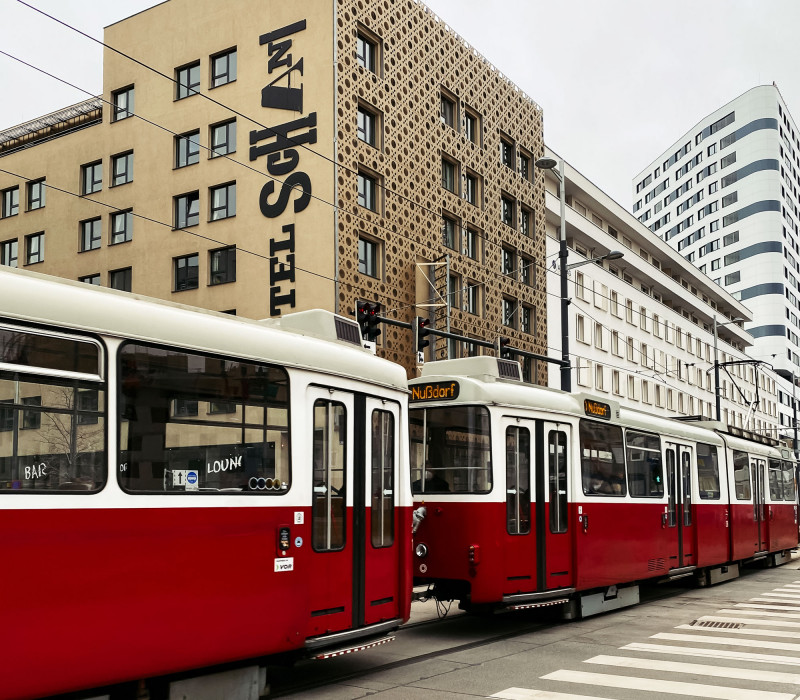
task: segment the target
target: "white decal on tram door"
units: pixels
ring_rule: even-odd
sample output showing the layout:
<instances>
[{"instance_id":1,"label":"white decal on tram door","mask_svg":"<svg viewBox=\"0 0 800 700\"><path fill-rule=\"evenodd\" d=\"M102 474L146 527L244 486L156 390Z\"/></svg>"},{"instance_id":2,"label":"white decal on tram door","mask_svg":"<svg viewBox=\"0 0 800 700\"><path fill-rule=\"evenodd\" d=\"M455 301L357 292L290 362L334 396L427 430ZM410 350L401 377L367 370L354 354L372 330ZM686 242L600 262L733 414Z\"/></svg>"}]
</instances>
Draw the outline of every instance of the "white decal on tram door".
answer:
<instances>
[{"instance_id":1,"label":"white decal on tram door","mask_svg":"<svg viewBox=\"0 0 800 700\"><path fill-rule=\"evenodd\" d=\"M274 570L276 573L283 572L293 571L293 557L286 558L276 558L274 561Z\"/></svg>"},{"instance_id":2,"label":"white decal on tram door","mask_svg":"<svg viewBox=\"0 0 800 700\"><path fill-rule=\"evenodd\" d=\"M46 463L41 463L37 465L28 466L24 467L25 479L39 479L44 478L48 475L46 473L47 467Z\"/></svg>"}]
</instances>

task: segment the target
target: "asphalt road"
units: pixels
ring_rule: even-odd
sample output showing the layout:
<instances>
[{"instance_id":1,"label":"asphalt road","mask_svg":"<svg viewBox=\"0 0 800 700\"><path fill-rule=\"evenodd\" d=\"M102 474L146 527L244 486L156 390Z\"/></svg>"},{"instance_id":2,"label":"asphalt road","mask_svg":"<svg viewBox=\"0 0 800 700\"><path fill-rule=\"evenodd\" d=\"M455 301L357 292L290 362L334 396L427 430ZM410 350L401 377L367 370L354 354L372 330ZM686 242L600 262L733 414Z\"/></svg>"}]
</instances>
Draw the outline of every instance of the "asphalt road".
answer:
<instances>
[{"instance_id":1,"label":"asphalt road","mask_svg":"<svg viewBox=\"0 0 800 700\"><path fill-rule=\"evenodd\" d=\"M268 678L273 696L333 700L370 697L382 700L505 698L512 700L651 700L671 698L723 698L727 700L800 700L800 560L796 555L792 562L780 568L744 570L740 578L709 588L694 588L689 581L642 588L642 604L579 621L557 621L552 611L528 611L481 617L462 614L454 608L441 620L434 601L413 603L411 622L399 632L395 642L374 649L326 661L303 662L289 669L270 669Z\"/></svg>"}]
</instances>

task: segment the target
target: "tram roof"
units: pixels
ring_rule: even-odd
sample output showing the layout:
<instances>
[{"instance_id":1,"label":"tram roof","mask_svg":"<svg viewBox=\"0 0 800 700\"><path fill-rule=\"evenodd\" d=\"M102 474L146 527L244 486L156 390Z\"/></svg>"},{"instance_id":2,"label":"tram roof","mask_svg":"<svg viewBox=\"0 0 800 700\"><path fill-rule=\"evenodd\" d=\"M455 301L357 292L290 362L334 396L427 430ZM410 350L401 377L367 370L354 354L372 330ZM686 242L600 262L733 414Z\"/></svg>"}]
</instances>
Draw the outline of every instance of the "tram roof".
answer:
<instances>
[{"instance_id":1,"label":"tram roof","mask_svg":"<svg viewBox=\"0 0 800 700\"><path fill-rule=\"evenodd\" d=\"M375 356L361 345L336 339L335 326L350 325L353 321L322 310L315 310L262 321L253 320L74 281L24 270L2 267L0 271L0 318L162 344L172 345L213 353L319 371L372 382L405 391L407 380L405 370L399 365Z\"/></svg>"}]
</instances>

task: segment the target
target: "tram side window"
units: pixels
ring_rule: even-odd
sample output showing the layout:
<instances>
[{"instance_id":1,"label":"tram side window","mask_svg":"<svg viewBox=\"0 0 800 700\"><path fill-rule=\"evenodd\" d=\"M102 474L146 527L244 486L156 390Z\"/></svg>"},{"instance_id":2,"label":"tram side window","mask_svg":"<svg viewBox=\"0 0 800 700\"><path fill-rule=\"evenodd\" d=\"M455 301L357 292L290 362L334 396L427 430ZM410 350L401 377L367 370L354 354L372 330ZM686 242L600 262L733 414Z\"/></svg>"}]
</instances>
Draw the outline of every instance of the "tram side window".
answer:
<instances>
[{"instance_id":1,"label":"tram side window","mask_svg":"<svg viewBox=\"0 0 800 700\"><path fill-rule=\"evenodd\" d=\"M782 465L783 485L784 493L784 500L789 501L795 501L796 496L795 481L795 471L793 463L789 462L783 462Z\"/></svg>"},{"instance_id":2,"label":"tram side window","mask_svg":"<svg viewBox=\"0 0 800 700\"><path fill-rule=\"evenodd\" d=\"M736 500L749 500L751 497L750 472L749 459L747 452L737 451L733 451L734 480Z\"/></svg>"},{"instance_id":3,"label":"tram side window","mask_svg":"<svg viewBox=\"0 0 800 700\"><path fill-rule=\"evenodd\" d=\"M554 533L567 533L568 514L567 471L567 437L564 431L550 431L548 438L548 450L550 531Z\"/></svg>"},{"instance_id":4,"label":"tram side window","mask_svg":"<svg viewBox=\"0 0 800 700\"><path fill-rule=\"evenodd\" d=\"M770 501L784 501L783 477L781 461L775 459L770 459L768 472L770 497Z\"/></svg>"},{"instance_id":5,"label":"tram side window","mask_svg":"<svg viewBox=\"0 0 800 700\"><path fill-rule=\"evenodd\" d=\"M658 435L650 434L628 429L626 433L626 461L629 491L632 497L653 498L660 498L664 496L663 470L660 439Z\"/></svg>"},{"instance_id":6,"label":"tram side window","mask_svg":"<svg viewBox=\"0 0 800 700\"><path fill-rule=\"evenodd\" d=\"M584 494L611 497L623 497L627 493L622 430L617 426L581 419L580 426L581 460L583 488Z\"/></svg>"},{"instance_id":7,"label":"tram side window","mask_svg":"<svg viewBox=\"0 0 800 700\"><path fill-rule=\"evenodd\" d=\"M698 487L701 500L715 500L720 498L720 489L717 450L715 446L699 443L697 445L697 453Z\"/></svg>"},{"instance_id":8,"label":"tram side window","mask_svg":"<svg viewBox=\"0 0 800 700\"><path fill-rule=\"evenodd\" d=\"M530 505L531 499L530 450L531 446L530 433L529 429L512 426L506 429L506 492L507 532L513 535L530 533Z\"/></svg>"},{"instance_id":9,"label":"tram side window","mask_svg":"<svg viewBox=\"0 0 800 700\"><path fill-rule=\"evenodd\" d=\"M456 405L410 411L410 450L412 489L413 494L440 493L488 493L492 487L489 417L487 407Z\"/></svg>"},{"instance_id":10,"label":"tram side window","mask_svg":"<svg viewBox=\"0 0 800 700\"><path fill-rule=\"evenodd\" d=\"M394 416L388 411L374 410L372 414L371 429L372 440L371 449L372 460L371 469L371 540L373 548L392 546L394 540L395 466L395 431Z\"/></svg>"},{"instance_id":11,"label":"tram side window","mask_svg":"<svg viewBox=\"0 0 800 700\"><path fill-rule=\"evenodd\" d=\"M139 493L178 493L183 494L253 492L261 494L285 494L290 486L288 376L282 368L142 344L126 343L120 352L119 419L119 482L127 490Z\"/></svg>"},{"instance_id":12,"label":"tram side window","mask_svg":"<svg viewBox=\"0 0 800 700\"><path fill-rule=\"evenodd\" d=\"M0 327L0 362L4 368L0 373L0 492L97 492L106 482L105 391L101 376L101 355L99 345L94 342L30 332L18 328ZM93 399L88 405L81 397L90 393Z\"/></svg>"},{"instance_id":13,"label":"tram side window","mask_svg":"<svg viewBox=\"0 0 800 700\"><path fill-rule=\"evenodd\" d=\"M345 546L346 486L346 457L347 441L346 408L341 402L317 400L314 405L313 477L312 544L315 551L333 551L340 550Z\"/></svg>"}]
</instances>

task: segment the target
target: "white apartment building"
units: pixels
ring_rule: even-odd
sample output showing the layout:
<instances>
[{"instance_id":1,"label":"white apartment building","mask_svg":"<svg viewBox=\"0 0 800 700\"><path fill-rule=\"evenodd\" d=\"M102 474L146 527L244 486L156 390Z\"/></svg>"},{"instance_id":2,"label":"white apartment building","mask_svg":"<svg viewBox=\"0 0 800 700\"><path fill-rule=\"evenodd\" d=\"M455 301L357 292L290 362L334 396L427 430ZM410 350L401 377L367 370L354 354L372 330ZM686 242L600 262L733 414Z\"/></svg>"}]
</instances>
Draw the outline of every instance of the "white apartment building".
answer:
<instances>
[{"instance_id":1,"label":"white apartment building","mask_svg":"<svg viewBox=\"0 0 800 700\"><path fill-rule=\"evenodd\" d=\"M770 365L778 372L779 421L784 435L792 436L794 429L792 377L800 373L800 142L800 134L775 84L752 88L695 124L633 179L633 214L658 238L711 278L721 294L728 293L750 310L745 325L754 341L747 354Z\"/></svg>"},{"instance_id":2,"label":"white apartment building","mask_svg":"<svg viewBox=\"0 0 800 700\"><path fill-rule=\"evenodd\" d=\"M701 416L706 419L716 419L713 319L717 316L718 326L718 357L720 364L750 360L746 352L753 338L734 319L744 318L749 323L752 317L748 308L684 259L665 242L653 236L648 227L565 162L566 233L570 265L595 258L617 249L625 254L622 259L587 264L569 271L569 329L573 390L593 393L635 408L673 417ZM737 364L720 368L721 420L730 425L772 437L777 435L778 417L775 373L749 364ZM560 280L558 258L560 227L559 175L545 170L547 242L549 356L560 359ZM559 387L559 372L553 366L549 373L549 386ZM559 160L558 155L547 151L547 155Z\"/></svg>"}]
</instances>

